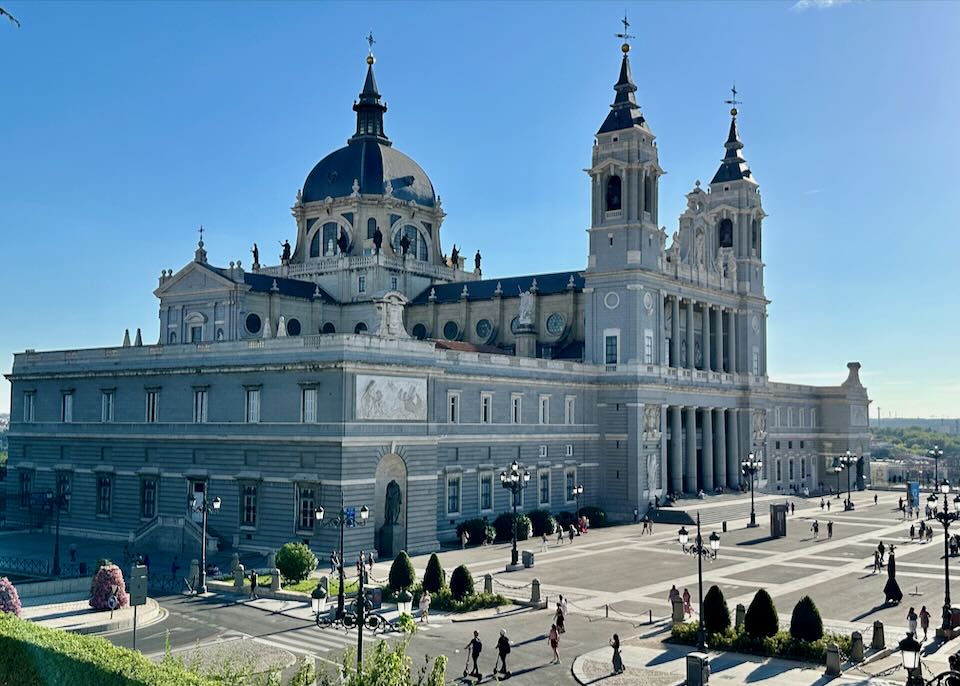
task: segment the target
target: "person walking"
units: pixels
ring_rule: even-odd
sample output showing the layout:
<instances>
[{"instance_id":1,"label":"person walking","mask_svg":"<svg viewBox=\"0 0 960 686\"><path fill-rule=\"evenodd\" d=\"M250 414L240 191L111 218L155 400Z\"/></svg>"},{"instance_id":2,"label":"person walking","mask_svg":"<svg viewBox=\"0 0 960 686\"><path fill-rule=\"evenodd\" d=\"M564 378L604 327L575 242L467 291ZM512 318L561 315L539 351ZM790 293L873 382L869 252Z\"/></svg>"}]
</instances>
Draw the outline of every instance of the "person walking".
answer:
<instances>
[{"instance_id":1,"label":"person walking","mask_svg":"<svg viewBox=\"0 0 960 686\"><path fill-rule=\"evenodd\" d=\"M831 520L827 522L827 527L828 539L831 539L833 535L833 521Z\"/></svg>"},{"instance_id":2,"label":"person walking","mask_svg":"<svg viewBox=\"0 0 960 686\"><path fill-rule=\"evenodd\" d=\"M826 508L828 512L829 512L831 508L831 504L829 500L827 500L826 504Z\"/></svg>"},{"instance_id":3,"label":"person walking","mask_svg":"<svg viewBox=\"0 0 960 686\"><path fill-rule=\"evenodd\" d=\"M692 616L693 610L692 611L691 596L689 590L685 587L682 596L684 611L685 616Z\"/></svg>"},{"instance_id":4,"label":"person walking","mask_svg":"<svg viewBox=\"0 0 960 686\"><path fill-rule=\"evenodd\" d=\"M612 665L614 674L619 674L623 672L624 668L621 654L620 653L620 640L618 634L614 633L609 645L613 648Z\"/></svg>"},{"instance_id":5,"label":"person walking","mask_svg":"<svg viewBox=\"0 0 960 686\"><path fill-rule=\"evenodd\" d=\"M472 676L479 678L482 676L478 667L478 660L482 652L482 643L479 637L479 632L474 630L472 639L465 647L465 649L469 649L468 660L472 657L473 665L473 669L469 673ZM468 672L465 665L464 677L466 677Z\"/></svg>"},{"instance_id":6,"label":"person walking","mask_svg":"<svg viewBox=\"0 0 960 686\"><path fill-rule=\"evenodd\" d=\"M824 510L825 506L825 502L823 498L821 496L820 505L820 509L823 510Z\"/></svg>"},{"instance_id":7,"label":"person walking","mask_svg":"<svg viewBox=\"0 0 960 686\"><path fill-rule=\"evenodd\" d=\"M642 521L642 526L641 535L647 534L648 530L648 520L646 516L645 516Z\"/></svg>"},{"instance_id":8,"label":"person walking","mask_svg":"<svg viewBox=\"0 0 960 686\"><path fill-rule=\"evenodd\" d=\"M875 492L873 499L874 501L874 505L877 505L878 503L878 496Z\"/></svg>"},{"instance_id":9,"label":"person walking","mask_svg":"<svg viewBox=\"0 0 960 686\"><path fill-rule=\"evenodd\" d=\"M919 614L920 626L923 632L923 641L927 641L931 615L926 606L922 606Z\"/></svg>"},{"instance_id":10,"label":"person walking","mask_svg":"<svg viewBox=\"0 0 960 686\"><path fill-rule=\"evenodd\" d=\"M918 616L913 607L911 607L908 612L906 617L908 624L908 633L916 635L917 625Z\"/></svg>"},{"instance_id":11,"label":"person walking","mask_svg":"<svg viewBox=\"0 0 960 686\"><path fill-rule=\"evenodd\" d=\"M559 651L559 633L557 625L553 624L550 630L548 639L553 655L553 659L551 660L551 664L560 664L561 661Z\"/></svg>"},{"instance_id":12,"label":"person walking","mask_svg":"<svg viewBox=\"0 0 960 686\"><path fill-rule=\"evenodd\" d=\"M469 541L469 534L465 528L461 533L460 539L461 543L461 549L465 549Z\"/></svg>"},{"instance_id":13,"label":"person walking","mask_svg":"<svg viewBox=\"0 0 960 686\"><path fill-rule=\"evenodd\" d=\"M790 503L791 515L793 515L795 514L795 502L792 502Z\"/></svg>"},{"instance_id":14,"label":"person walking","mask_svg":"<svg viewBox=\"0 0 960 686\"><path fill-rule=\"evenodd\" d=\"M338 561L337 554L335 551L331 551L329 562L330 564L330 575L336 574Z\"/></svg>"},{"instance_id":15,"label":"person walking","mask_svg":"<svg viewBox=\"0 0 960 686\"><path fill-rule=\"evenodd\" d=\"M429 611L431 603L431 596L429 591L423 591L419 601L420 618L420 622L429 624Z\"/></svg>"},{"instance_id":16,"label":"person walking","mask_svg":"<svg viewBox=\"0 0 960 686\"><path fill-rule=\"evenodd\" d=\"M910 541L914 541L916 533L915 527L912 523L909 531Z\"/></svg>"},{"instance_id":17,"label":"person walking","mask_svg":"<svg viewBox=\"0 0 960 686\"><path fill-rule=\"evenodd\" d=\"M548 540L546 531L544 531L541 536L541 552L547 552L548 546Z\"/></svg>"},{"instance_id":18,"label":"person walking","mask_svg":"<svg viewBox=\"0 0 960 686\"><path fill-rule=\"evenodd\" d=\"M879 553L876 551L874 551L873 558L873 564L872 573L875 574L879 572L880 570Z\"/></svg>"},{"instance_id":19,"label":"person walking","mask_svg":"<svg viewBox=\"0 0 960 686\"><path fill-rule=\"evenodd\" d=\"M254 600L258 599L257 591L258 583L258 577L257 573L255 569L252 569L249 576L250 582L250 599Z\"/></svg>"},{"instance_id":20,"label":"person walking","mask_svg":"<svg viewBox=\"0 0 960 686\"><path fill-rule=\"evenodd\" d=\"M878 544L877 549L880 555L881 564L883 563L885 558L886 548L881 540Z\"/></svg>"},{"instance_id":21,"label":"person walking","mask_svg":"<svg viewBox=\"0 0 960 686\"><path fill-rule=\"evenodd\" d=\"M570 544L573 544L574 538L577 534L575 526L571 523L568 530L568 537Z\"/></svg>"},{"instance_id":22,"label":"person walking","mask_svg":"<svg viewBox=\"0 0 960 686\"><path fill-rule=\"evenodd\" d=\"M565 633L565 619L563 609L558 601L556 608L554 620L554 625L557 629L559 633Z\"/></svg>"},{"instance_id":23,"label":"person walking","mask_svg":"<svg viewBox=\"0 0 960 686\"><path fill-rule=\"evenodd\" d=\"M567 598L561 595L559 597L559 604L562 610L564 618L565 619L567 615L568 611L568 603Z\"/></svg>"},{"instance_id":24,"label":"person walking","mask_svg":"<svg viewBox=\"0 0 960 686\"><path fill-rule=\"evenodd\" d=\"M375 561L374 556L372 551L367 553L366 558L368 573L372 573Z\"/></svg>"},{"instance_id":25,"label":"person walking","mask_svg":"<svg viewBox=\"0 0 960 686\"><path fill-rule=\"evenodd\" d=\"M813 524L812 522L811 530L813 534L814 539L818 539L819 531L819 524L817 520L814 520Z\"/></svg>"},{"instance_id":26,"label":"person walking","mask_svg":"<svg viewBox=\"0 0 960 686\"><path fill-rule=\"evenodd\" d=\"M557 533L557 538L556 545L563 545L564 536L565 532L562 526L558 526Z\"/></svg>"},{"instance_id":27,"label":"person walking","mask_svg":"<svg viewBox=\"0 0 960 686\"><path fill-rule=\"evenodd\" d=\"M507 670L506 659L511 650L510 642L505 630L501 629L497 644L497 649L498 657L493 670L494 675L498 673L498 664L499 666L499 673L506 677L510 677L510 672Z\"/></svg>"}]
</instances>

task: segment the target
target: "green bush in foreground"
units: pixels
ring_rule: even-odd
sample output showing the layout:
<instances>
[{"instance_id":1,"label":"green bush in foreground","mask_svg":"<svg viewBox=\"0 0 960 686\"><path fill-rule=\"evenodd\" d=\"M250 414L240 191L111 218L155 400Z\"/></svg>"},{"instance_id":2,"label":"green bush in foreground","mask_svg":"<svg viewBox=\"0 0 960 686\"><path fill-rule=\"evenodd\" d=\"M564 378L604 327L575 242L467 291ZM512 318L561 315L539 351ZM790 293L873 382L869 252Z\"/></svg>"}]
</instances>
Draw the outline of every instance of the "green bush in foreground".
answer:
<instances>
[{"instance_id":1,"label":"green bush in foreground","mask_svg":"<svg viewBox=\"0 0 960 686\"><path fill-rule=\"evenodd\" d=\"M446 585L446 575L437 555L434 552L430 557L423 577L422 586L425 590L432 592L437 592Z\"/></svg>"},{"instance_id":2,"label":"green bush in foreground","mask_svg":"<svg viewBox=\"0 0 960 686\"><path fill-rule=\"evenodd\" d=\"M795 638L810 641L819 640L823 635L823 625L821 616L813 600L808 596L803 596L794 608L791 619L790 634Z\"/></svg>"},{"instance_id":3,"label":"green bush in foreground","mask_svg":"<svg viewBox=\"0 0 960 686\"><path fill-rule=\"evenodd\" d=\"M730 615L726 601L721 590L717 585L711 586L703 600L703 617L705 629L708 633L721 633L731 626Z\"/></svg>"},{"instance_id":4,"label":"green bush in foreground","mask_svg":"<svg viewBox=\"0 0 960 686\"><path fill-rule=\"evenodd\" d=\"M317 567L317 559L309 547L300 542L287 542L276 552L275 563L284 579L295 584L308 578L313 570Z\"/></svg>"},{"instance_id":5,"label":"green bush in foreground","mask_svg":"<svg viewBox=\"0 0 960 686\"><path fill-rule=\"evenodd\" d=\"M838 645L842 654L849 654L851 640L849 636L827 633L817 641L807 641L795 638L785 631L778 631L772 636L757 638L749 635L742 629L728 629L722 633L708 634L707 641L709 649L744 653L821 663L825 660L827 645L834 642ZM673 625L672 638L677 642L689 645L696 645L698 625L694 622Z\"/></svg>"},{"instance_id":6,"label":"green bush in foreground","mask_svg":"<svg viewBox=\"0 0 960 686\"><path fill-rule=\"evenodd\" d=\"M745 619L745 627L746 633L755 638L773 637L779 630L779 618L771 597L765 589L761 588L757 591L746 612Z\"/></svg>"},{"instance_id":7,"label":"green bush in foreground","mask_svg":"<svg viewBox=\"0 0 960 686\"><path fill-rule=\"evenodd\" d=\"M440 654L432 663L427 655L418 668L414 669L411 658L407 654L407 640L401 640L393 649L382 639L364 660L362 666L357 671L355 651L349 650L344 653L342 665L337 669L335 674L321 673L317 679L317 686L446 686L445 672L448 658Z\"/></svg>"},{"instance_id":8,"label":"green bush in foreground","mask_svg":"<svg viewBox=\"0 0 960 686\"><path fill-rule=\"evenodd\" d=\"M465 565L457 566L451 576L450 585L451 594L455 600L460 601L469 596L474 594L474 581L471 574Z\"/></svg>"},{"instance_id":9,"label":"green bush in foreground","mask_svg":"<svg viewBox=\"0 0 960 686\"><path fill-rule=\"evenodd\" d=\"M394 592L398 592L403 589L409 589L416 581L415 573L410 559L408 555L405 551L401 551L397 556L391 566L388 577L389 586Z\"/></svg>"}]
</instances>

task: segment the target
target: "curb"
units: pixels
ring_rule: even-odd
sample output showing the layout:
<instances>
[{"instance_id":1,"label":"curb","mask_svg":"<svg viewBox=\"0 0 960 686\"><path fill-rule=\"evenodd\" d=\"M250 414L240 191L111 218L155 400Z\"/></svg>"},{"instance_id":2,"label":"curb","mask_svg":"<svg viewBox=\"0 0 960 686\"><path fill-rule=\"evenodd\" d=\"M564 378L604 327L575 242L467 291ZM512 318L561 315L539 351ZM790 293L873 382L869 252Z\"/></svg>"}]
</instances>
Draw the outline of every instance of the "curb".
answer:
<instances>
[{"instance_id":1,"label":"curb","mask_svg":"<svg viewBox=\"0 0 960 686\"><path fill-rule=\"evenodd\" d=\"M95 624L89 624L73 627L66 627L62 629L72 633L83 634L108 633L129 629L133 627L133 615L121 619L111 620ZM146 605L147 610L138 613L137 622L138 629L157 623L167 616L166 610L162 610L157 602L153 598L148 598Z\"/></svg>"}]
</instances>

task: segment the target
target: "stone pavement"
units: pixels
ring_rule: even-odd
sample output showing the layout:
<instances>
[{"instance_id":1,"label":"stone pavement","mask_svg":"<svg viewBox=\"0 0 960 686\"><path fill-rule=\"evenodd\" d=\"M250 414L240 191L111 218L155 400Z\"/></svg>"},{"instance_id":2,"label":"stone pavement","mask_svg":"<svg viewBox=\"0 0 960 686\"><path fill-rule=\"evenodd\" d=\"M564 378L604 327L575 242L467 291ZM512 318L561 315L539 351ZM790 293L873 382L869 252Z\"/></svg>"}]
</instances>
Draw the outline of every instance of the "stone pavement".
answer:
<instances>
[{"instance_id":1,"label":"stone pavement","mask_svg":"<svg viewBox=\"0 0 960 686\"><path fill-rule=\"evenodd\" d=\"M130 606L113 611L95 610L89 606L87 594L83 594L80 598L75 595L66 597L60 596L27 599L23 604L22 617L41 625L78 633L101 633L127 629L133 627L134 609ZM148 598L146 604L137 608L137 629L144 628L162 620L167 615L153 598Z\"/></svg>"}]
</instances>

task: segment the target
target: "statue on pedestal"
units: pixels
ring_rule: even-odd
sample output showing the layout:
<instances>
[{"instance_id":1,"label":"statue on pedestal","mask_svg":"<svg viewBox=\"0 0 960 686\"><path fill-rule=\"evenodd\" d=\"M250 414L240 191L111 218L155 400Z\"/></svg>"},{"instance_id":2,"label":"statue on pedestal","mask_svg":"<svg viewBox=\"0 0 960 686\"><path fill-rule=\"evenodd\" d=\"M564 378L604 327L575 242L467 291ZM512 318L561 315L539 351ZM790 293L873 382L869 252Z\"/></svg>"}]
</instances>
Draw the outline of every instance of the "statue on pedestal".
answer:
<instances>
[{"instance_id":1,"label":"statue on pedestal","mask_svg":"<svg viewBox=\"0 0 960 686\"><path fill-rule=\"evenodd\" d=\"M400 509L402 502L402 496L400 487L395 480L391 480L386 489L385 504L384 508L385 518L384 522L386 526L397 524L400 516Z\"/></svg>"}]
</instances>

